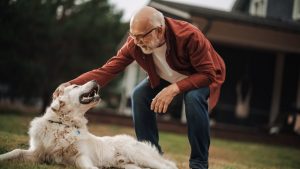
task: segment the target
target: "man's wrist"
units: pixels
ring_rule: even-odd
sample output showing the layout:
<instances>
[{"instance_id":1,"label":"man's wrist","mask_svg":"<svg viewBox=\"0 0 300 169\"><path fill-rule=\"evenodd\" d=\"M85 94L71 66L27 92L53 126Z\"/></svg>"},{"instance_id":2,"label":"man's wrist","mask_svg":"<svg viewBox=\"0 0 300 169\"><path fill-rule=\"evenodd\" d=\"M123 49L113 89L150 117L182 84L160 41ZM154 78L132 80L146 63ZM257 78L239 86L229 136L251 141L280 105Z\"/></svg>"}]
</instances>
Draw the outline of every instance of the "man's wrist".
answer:
<instances>
[{"instance_id":1,"label":"man's wrist","mask_svg":"<svg viewBox=\"0 0 300 169\"><path fill-rule=\"evenodd\" d=\"M172 86L173 91L175 95L179 94L180 92L180 90L177 84L175 83L173 83Z\"/></svg>"}]
</instances>

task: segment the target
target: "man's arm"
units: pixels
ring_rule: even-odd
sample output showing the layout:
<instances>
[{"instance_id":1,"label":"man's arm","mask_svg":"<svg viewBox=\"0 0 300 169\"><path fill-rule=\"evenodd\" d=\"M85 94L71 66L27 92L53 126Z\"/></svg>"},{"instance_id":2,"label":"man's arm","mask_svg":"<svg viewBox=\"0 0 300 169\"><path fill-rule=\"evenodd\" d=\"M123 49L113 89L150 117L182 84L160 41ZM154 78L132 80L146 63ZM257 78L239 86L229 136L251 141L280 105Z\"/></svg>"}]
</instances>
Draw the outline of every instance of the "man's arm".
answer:
<instances>
[{"instance_id":1,"label":"man's arm","mask_svg":"<svg viewBox=\"0 0 300 169\"><path fill-rule=\"evenodd\" d=\"M196 71L197 72L193 74L184 79L181 80L176 83L178 85L180 92L184 92L189 90L203 87L208 86L213 82L216 80L216 75L215 68L213 60L214 51L210 49L212 47L210 43L204 36L200 31L199 33L195 33L189 41L187 46L189 58L191 62L191 63Z\"/></svg>"},{"instance_id":2,"label":"man's arm","mask_svg":"<svg viewBox=\"0 0 300 169\"><path fill-rule=\"evenodd\" d=\"M53 94L53 98L57 97L62 90L66 87L72 84L79 84L77 85L83 84L91 80L96 80L102 87L106 84L119 73L123 71L126 67L128 65L134 60L131 56L129 52L129 48L128 46L130 42L129 38L126 43L123 46L118 52L117 55L108 60L106 64L105 64L101 67L85 73L72 80L68 82L63 83L55 90Z\"/></svg>"},{"instance_id":3,"label":"man's arm","mask_svg":"<svg viewBox=\"0 0 300 169\"><path fill-rule=\"evenodd\" d=\"M129 52L128 45L129 41L118 51L117 55L108 60L103 66L97 69L95 69L85 73L70 81L69 82L69 83L74 84L83 84L91 80L95 80L102 86L106 85L107 83L126 68L129 64L133 62L134 59L131 56Z\"/></svg>"},{"instance_id":4,"label":"man's arm","mask_svg":"<svg viewBox=\"0 0 300 169\"><path fill-rule=\"evenodd\" d=\"M174 83L166 87L156 95L154 99L152 100L150 109L157 113L164 113L166 112L169 105L172 101L175 96L180 93L180 91L176 83Z\"/></svg>"},{"instance_id":5,"label":"man's arm","mask_svg":"<svg viewBox=\"0 0 300 169\"><path fill-rule=\"evenodd\" d=\"M210 44L201 32L199 34L195 33L190 40L189 38L187 48L191 63L197 72L191 75L184 79L170 85L165 88L157 94L151 103L151 110L158 113L165 113L169 105L175 96L180 93L197 88L208 86L213 82L214 82L216 77L215 70L212 57L210 51Z\"/></svg>"}]
</instances>

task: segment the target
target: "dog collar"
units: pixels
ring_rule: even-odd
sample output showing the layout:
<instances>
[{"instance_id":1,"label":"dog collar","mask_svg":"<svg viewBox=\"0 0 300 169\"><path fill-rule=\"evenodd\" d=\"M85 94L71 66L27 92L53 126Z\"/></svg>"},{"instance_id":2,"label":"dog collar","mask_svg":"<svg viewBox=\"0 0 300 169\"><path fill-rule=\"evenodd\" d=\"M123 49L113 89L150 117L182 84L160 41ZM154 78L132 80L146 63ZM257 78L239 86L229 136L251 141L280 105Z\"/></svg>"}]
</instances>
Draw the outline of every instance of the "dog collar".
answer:
<instances>
[{"instance_id":1,"label":"dog collar","mask_svg":"<svg viewBox=\"0 0 300 169\"><path fill-rule=\"evenodd\" d=\"M47 122L53 123L60 124L58 125L63 125L69 128L70 127L72 127L68 125L63 123L60 121L47 120L49 121ZM74 126L76 129L80 129L79 128L79 127L75 125ZM78 130L79 134L80 134L79 130Z\"/></svg>"}]
</instances>

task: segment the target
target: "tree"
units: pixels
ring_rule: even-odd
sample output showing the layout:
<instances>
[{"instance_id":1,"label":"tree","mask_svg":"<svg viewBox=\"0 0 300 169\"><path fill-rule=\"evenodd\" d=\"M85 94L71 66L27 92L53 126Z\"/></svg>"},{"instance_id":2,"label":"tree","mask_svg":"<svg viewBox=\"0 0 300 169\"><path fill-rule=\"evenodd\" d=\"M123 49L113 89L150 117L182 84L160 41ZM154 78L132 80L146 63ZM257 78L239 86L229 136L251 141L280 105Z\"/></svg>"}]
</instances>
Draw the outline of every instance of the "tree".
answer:
<instances>
[{"instance_id":1,"label":"tree","mask_svg":"<svg viewBox=\"0 0 300 169\"><path fill-rule=\"evenodd\" d=\"M77 76L82 73L102 65L107 59L113 55L118 44L128 28L127 24L120 22L121 12L116 13L106 0L30 0L0 0L0 54L1 58L0 67L0 72L1 78L0 85L9 87L7 93L12 100L16 98L25 98L29 100L33 98L43 98L44 108L48 103L54 89L61 83L69 80Z\"/></svg>"}]
</instances>

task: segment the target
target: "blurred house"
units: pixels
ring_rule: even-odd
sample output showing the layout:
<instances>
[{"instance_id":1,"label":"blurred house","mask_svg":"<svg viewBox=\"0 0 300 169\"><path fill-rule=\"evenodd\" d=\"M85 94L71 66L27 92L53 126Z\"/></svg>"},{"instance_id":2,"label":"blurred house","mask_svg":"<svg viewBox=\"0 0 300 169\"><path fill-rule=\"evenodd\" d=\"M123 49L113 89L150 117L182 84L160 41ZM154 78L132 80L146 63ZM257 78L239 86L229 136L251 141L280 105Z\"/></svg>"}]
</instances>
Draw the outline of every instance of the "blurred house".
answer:
<instances>
[{"instance_id":1,"label":"blurred house","mask_svg":"<svg viewBox=\"0 0 300 169\"><path fill-rule=\"evenodd\" d=\"M167 16L187 21L198 27L207 37L212 43L214 47L223 58L227 67L227 76L226 81L223 86L219 103L210 115L218 123L223 123L262 128L267 128L277 126L281 128L288 126L285 120L292 117L291 123L295 123L295 113L300 111L300 0L237 0L234 5L231 12L214 10L201 7L167 1L153 0L148 4L161 11ZM119 109L119 114L131 115L130 104L130 94L134 86L147 75L134 62L126 71L123 82L123 89L121 103ZM273 132L277 132L278 128L274 128ZM184 116L181 121L184 122Z\"/></svg>"}]
</instances>

